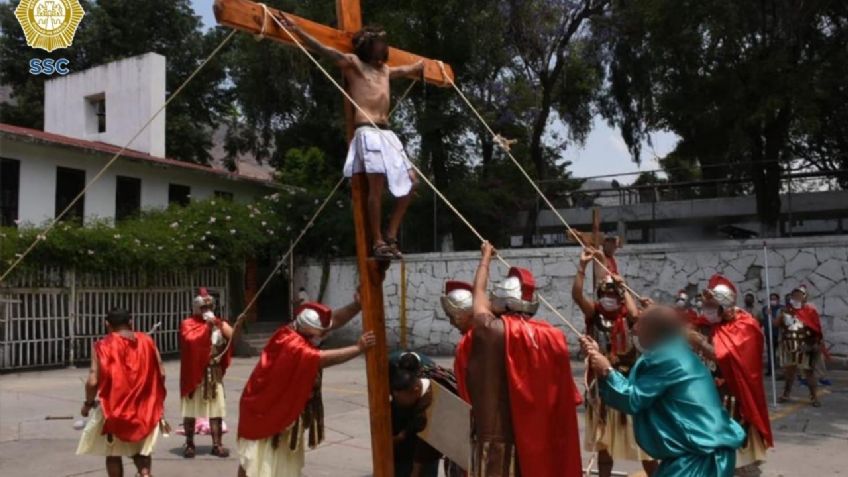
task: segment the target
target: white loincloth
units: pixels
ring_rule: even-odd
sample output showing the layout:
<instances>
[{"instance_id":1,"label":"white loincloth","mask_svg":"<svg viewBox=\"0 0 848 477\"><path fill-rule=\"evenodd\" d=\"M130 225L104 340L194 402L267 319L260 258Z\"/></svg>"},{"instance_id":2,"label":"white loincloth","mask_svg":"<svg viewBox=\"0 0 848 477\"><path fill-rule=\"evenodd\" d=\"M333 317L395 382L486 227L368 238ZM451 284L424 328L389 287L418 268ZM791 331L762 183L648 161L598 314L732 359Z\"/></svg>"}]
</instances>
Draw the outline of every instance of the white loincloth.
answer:
<instances>
[{"instance_id":1,"label":"white loincloth","mask_svg":"<svg viewBox=\"0 0 848 477\"><path fill-rule=\"evenodd\" d=\"M604 423L595 405L588 405L585 413L584 450L591 452L606 450L614 460L647 461L654 459L639 447L634 434L632 417L608 406L605 407L606 419ZM599 432L601 436L600 440L595 440Z\"/></svg>"},{"instance_id":2,"label":"white loincloth","mask_svg":"<svg viewBox=\"0 0 848 477\"><path fill-rule=\"evenodd\" d=\"M247 477L300 477L305 460L305 452L303 446L304 439L298 439L298 448L292 451L289 447L292 427L289 428L279 436L277 448L273 446L273 437L257 440L238 439L237 444L240 465L245 470ZM304 427L300 426L302 433Z\"/></svg>"},{"instance_id":3,"label":"white loincloth","mask_svg":"<svg viewBox=\"0 0 848 477\"><path fill-rule=\"evenodd\" d=\"M226 417L226 404L223 383L216 383L215 399L203 399L203 382L195 390L192 397L181 397L181 413L183 418L196 418L200 417L213 418L222 418Z\"/></svg>"},{"instance_id":4,"label":"white loincloth","mask_svg":"<svg viewBox=\"0 0 848 477\"><path fill-rule=\"evenodd\" d=\"M111 444L107 439L107 435L101 434L105 419L99 407L91 411L90 418L82 432L76 453L78 455L92 455L112 457L117 456L125 456L129 457L137 455L148 456L152 454L160 432L159 425L155 426L152 432L139 442L125 442L113 436Z\"/></svg>"},{"instance_id":5,"label":"white loincloth","mask_svg":"<svg viewBox=\"0 0 848 477\"><path fill-rule=\"evenodd\" d=\"M345 177L350 177L354 174L362 173L385 174L388 185L388 189L394 197L402 197L409 194L413 184L410 175L411 164L404 151L402 144L394 132L375 128L370 126L360 126L356 131L350 144L343 171Z\"/></svg>"}]
</instances>

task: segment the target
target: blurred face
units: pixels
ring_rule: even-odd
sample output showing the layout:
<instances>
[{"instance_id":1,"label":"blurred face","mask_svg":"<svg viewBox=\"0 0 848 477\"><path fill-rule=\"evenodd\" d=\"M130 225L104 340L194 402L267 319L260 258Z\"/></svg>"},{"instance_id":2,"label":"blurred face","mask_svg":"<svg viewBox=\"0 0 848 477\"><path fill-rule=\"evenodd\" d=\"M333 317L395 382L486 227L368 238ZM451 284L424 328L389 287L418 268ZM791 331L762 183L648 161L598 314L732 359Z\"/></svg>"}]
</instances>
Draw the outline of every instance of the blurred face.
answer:
<instances>
[{"instance_id":1,"label":"blurred face","mask_svg":"<svg viewBox=\"0 0 848 477\"><path fill-rule=\"evenodd\" d=\"M634 333L639 346L645 350L649 350L656 346L659 340L657 331L664 324L671 321L679 321L670 307L654 307L648 309L642 319L638 320L634 326Z\"/></svg>"},{"instance_id":2,"label":"blurred face","mask_svg":"<svg viewBox=\"0 0 848 477\"><path fill-rule=\"evenodd\" d=\"M307 326L296 326L297 331L315 346L319 346L327 333L327 331Z\"/></svg>"},{"instance_id":3,"label":"blurred face","mask_svg":"<svg viewBox=\"0 0 848 477\"><path fill-rule=\"evenodd\" d=\"M613 239L608 239L603 242L602 248L605 255L609 256L613 255L617 247L617 240Z\"/></svg>"},{"instance_id":4,"label":"blurred face","mask_svg":"<svg viewBox=\"0 0 848 477\"><path fill-rule=\"evenodd\" d=\"M754 299L753 295L745 295L744 301L746 306L750 306L749 307L754 305Z\"/></svg>"},{"instance_id":5,"label":"blurred face","mask_svg":"<svg viewBox=\"0 0 848 477\"><path fill-rule=\"evenodd\" d=\"M711 323L715 324L721 321L721 307L715 299L711 298L708 298L703 301L702 315Z\"/></svg>"},{"instance_id":6,"label":"blurred face","mask_svg":"<svg viewBox=\"0 0 848 477\"><path fill-rule=\"evenodd\" d=\"M602 308L606 311L613 311L618 310L621 306L621 301L619 295L614 293L608 292L601 292L599 299L599 303Z\"/></svg>"},{"instance_id":7,"label":"blurred face","mask_svg":"<svg viewBox=\"0 0 848 477\"><path fill-rule=\"evenodd\" d=\"M385 40L378 39L373 42L372 47L372 58L374 58L376 63L380 64L384 63L382 59L387 57L388 45Z\"/></svg>"},{"instance_id":8,"label":"blurred face","mask_svg":"<svg viewBox=\"0 0 848 477\"><path fill-rule=\"evenodd\" d=\"M800 291L795 290L790 295L790 304L795 308L802 308L804 301L804 294Z\"/></svg>"},{"instance_id":9,"label":"blurred face","mask_svg":"<svg viewBox=\"0 0 848 477\"><path fill-rule=\"evenodd\" d=\"M414 385L410 387L410 389L391 392L393 402L401 408L410 408L415 406L421 395L422 385L420 379L417 379Z\"/></svg>"}]
</instances>

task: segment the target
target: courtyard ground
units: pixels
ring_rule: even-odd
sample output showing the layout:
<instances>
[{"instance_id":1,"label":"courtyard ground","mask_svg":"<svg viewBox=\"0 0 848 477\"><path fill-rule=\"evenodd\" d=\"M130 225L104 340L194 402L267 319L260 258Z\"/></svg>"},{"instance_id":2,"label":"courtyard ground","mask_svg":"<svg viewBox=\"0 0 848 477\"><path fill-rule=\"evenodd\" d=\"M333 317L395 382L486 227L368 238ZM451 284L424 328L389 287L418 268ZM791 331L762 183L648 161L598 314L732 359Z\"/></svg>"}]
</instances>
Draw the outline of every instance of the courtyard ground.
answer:
<instances>
[{"instance_id":1,"label":"courtyard ground","mask_svg":"<svg viewBox=\"0 0 848 477\"><path fill-rule=\"evenodd\" d=\"M87 373L87 369L58 369L0 375L0 476L84 476L105 475L102 458L74 455L80 433L72 428L73 420L77 419L83 395L82 381ZM796 386L796 400L771 411L772 425L775 431L777 448L769 451L769 459L762 468L764 476L829 476L848 475L845 463L848 450L848 371L833 371L830 376L834 384L823 392L821 409L806 405L805 391ZM304 474L309 477L357 477L370 475L371 461L364 359L357 359L325 372L323 393L326 415L326 442L316 449L307 453ZM230 431L225 437L225 443L234 454L226 460L208 456L211 443L209 436L198 437L198 458L188 461L181 457L183 437L175 435L159 441L154 457L154 473L157 477L174 476L235 476L238 464L235 455L235 430L238 420L238 402L241 391L255 363L255 358L237 358L225 378ZM166 363L169 395L166 404L166 416L174 428L179 424L179 362L171 360ZM616 469L626 475L639 469L637 463L616 463ZM575 373L582 376L582 363L573 362ZM48 416L70 417L74 419L46 420ZM131 464L127 461L127 475L133 475ZM438 359L441 364L449 365L451 359ZM584 466L592 455L584 452Z\"/></svg>"}]
</instances>

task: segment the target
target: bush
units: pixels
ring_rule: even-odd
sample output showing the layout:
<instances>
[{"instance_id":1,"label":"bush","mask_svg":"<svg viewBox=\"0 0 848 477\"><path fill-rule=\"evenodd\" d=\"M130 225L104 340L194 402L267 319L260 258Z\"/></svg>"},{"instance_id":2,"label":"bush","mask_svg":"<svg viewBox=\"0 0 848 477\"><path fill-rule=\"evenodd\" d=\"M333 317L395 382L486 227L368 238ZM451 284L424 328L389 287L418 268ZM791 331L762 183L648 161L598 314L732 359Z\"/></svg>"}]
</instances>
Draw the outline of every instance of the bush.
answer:
<instances>
[{"instance_id":1,"label":"bush","mask_svg":"<svg viewBox=\"0 0 848 477\"><path fill-rule=\"evenodd\" d=\"M251 257L276 259L285 252L329 190L312 193L284 191L267 196L251 204L237 203L216 198L192 203L185 207L172 206L164 210L144 211L139 217L114 224L109 221L90 221L84 226L62 223L57 225L35 248L19 267L34 268L46 265L72 267L85 271L140 269L167 271L208 266L228 266L241 264L245 258ZM44 228L27 225L20 228L0 228L0 260L4 269L43 232ZM315 231L308 232L296 253L323 256L334 256L351 250L341 250L332 243L332 236L314 237ZM318 217L316 224L326 231L337 229L342 213L349 217L346 199L337 196L323 213L331 217Z\"/></svg>"}]
</instances>

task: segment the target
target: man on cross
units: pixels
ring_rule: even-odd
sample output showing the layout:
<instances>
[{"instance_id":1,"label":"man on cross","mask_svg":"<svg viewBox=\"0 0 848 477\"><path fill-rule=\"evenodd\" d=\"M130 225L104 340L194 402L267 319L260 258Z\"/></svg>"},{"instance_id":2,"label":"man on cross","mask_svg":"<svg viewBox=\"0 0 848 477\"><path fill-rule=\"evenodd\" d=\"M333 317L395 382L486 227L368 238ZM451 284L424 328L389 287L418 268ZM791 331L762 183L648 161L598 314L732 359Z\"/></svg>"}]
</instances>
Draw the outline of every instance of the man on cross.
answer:
<instances>
[{"instance_id":1,"label":"man on cross","mask_svg":"<svg viewBox=\"0 0 848 477\"><path fill-rule=\"evenodd\" d=\"M372 250L375 258L385 260L403 258L397 243L398 230L411 200L411 193L417 179L400 141L388 126L390 106L390 79L424 72L424 61L394 68L387 65L389 50L385 29L368 25L353 35L353 54L347 54L325 45L304 31L281 12L278 18L284 27L298 35L308 48L331 60L342 69L350 96L361 109L356 108L354 112L355 133L350 145L344 168L344 175L351 178L354 174L365 173L368 181L368 216L372 241ZM398 199L384 235L381 227L382 195L387 181L390 193Z\"/></svg>"}]
</instances>

